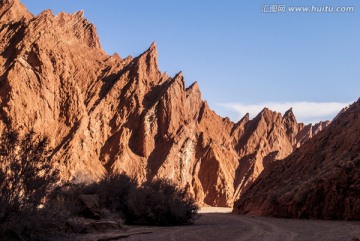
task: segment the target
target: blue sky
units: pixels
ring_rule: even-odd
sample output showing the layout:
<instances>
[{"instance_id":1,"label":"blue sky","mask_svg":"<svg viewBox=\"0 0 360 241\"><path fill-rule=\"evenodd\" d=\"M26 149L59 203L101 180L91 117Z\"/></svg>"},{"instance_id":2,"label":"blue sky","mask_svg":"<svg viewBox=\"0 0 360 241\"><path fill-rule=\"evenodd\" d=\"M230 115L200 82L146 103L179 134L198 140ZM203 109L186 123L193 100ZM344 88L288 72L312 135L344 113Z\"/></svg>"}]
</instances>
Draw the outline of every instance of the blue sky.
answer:
<instances>
[{"instance_id":1,"label":"blue sky","mask_svg":"<svg viewBox=\"0 0 360 241\"><path fill-rule=\"evenodd\" d=\"M266 105L276 111L283 112L292 105L299 121L310 122L332 118L343 106L360 98L360 2L348 0L325 0L321 1L285 0L271 1L267 0L215 0L134 0L130 1L118 0L95 1L83 0L72 1L68 0L21 0L35 15L46 9L52 9L55 14L60 11L71 12L84 9L85 15L97 28L103 48L110 54L117 52L123 57L129 55L136 56L146 50L153 41L157 42L160 69L174 75L181 70L185 77L187 86L198 80L204 98L216 112L223 116L229 116L234 122L247 112L253 117ZM277 4L289 6L354 6L354 12L346 13L262 13L262 6Z\"/></svg>"}]
</instances>

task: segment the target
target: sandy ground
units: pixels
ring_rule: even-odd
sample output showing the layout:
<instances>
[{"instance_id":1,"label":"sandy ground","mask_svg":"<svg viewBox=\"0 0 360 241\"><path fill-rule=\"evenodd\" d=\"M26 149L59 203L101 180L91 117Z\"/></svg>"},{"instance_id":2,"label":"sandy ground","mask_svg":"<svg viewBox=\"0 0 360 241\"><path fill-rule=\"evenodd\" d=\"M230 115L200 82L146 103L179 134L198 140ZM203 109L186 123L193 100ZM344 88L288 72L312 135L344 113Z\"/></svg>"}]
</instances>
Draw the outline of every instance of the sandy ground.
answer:
<instances>
[{"instance_id":1,"label":"sandy ground","mask_svg":"<svg viewBox=\"0 0 360 241\"><path fill-rule=\"evenodd\" d=\"M196 221L194 225L174 227L130 227L124 232L115 233L97 238L92 235L87 237L83 236L81 240L93 240L100 241L117 240L140 241L198 241L202 240L207 241L229 241L236 240L243 241L247 240L256 241L291 241L349 241L354 237L360 238L360 222L334 221L310 220L297 220L242 216L229 213L232 209L220 208L205 208L200 211L200 217Z\"/></svg>"},{"instance_id":2,"label":"sandy ground","mask_svg":"<svg viewBox=\"0 0 360 241\"><path fill-rule=\"evenodd\" d=\"M199 211L198 213L202 214L209 213L230 213L232 212L232 208L228 208L216 207L202 207Z\"/></svg>"},{"instance_id":3,"label":"sandy ground","mask_svg":"<svg viewBox=\"0 0 360 241\"><path fill-rule=\"evenodd\" d=\"M214 241L218 240L225 241L236 240L243 241L247 240L282 241L290 240L297 241L333 241L349 241L354 237L360 237L360 222L332 221L306 220L295 220L279 219L259 217L250 217L231 214L231 209L225 208L202 208L200 211L201 215L194 225L179 227L164 227L158 228L154 227L142 228L130 228L131 232L138 231L146 231L152 233L131 236L121 240L137 241L144 240L157 240L182 241L199 240Z\"/></svg>"}]
</instances>

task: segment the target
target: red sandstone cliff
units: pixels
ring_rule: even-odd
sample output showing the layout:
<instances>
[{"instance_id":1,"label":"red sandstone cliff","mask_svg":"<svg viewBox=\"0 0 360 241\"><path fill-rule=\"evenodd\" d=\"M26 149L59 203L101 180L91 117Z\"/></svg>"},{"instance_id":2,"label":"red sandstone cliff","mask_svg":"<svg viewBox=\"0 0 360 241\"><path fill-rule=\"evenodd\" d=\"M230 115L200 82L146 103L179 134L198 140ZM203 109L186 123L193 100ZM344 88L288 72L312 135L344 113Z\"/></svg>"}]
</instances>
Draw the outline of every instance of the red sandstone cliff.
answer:
<instances>
[{"instance_id":1,"label":"red sandstone cliff","mask_svg":"<svg viewBox=\"0 0 360 241\"><path fill-rule=\"evenodd\" d=\"M294 218L310 218L343 219L360 220L360 214L360 98L358 101L342 112L334 119L330 126L310 140L283 161L277 161L273 168L268 171L264 171L254 184L250 187L234 205L234 211L239 213Z\"/></svg>"},{"instance_id":2,"label":"red sandstone cliff","mask_svg":"<svg viewBox=\"0 0 360 241\"><path fill-rule=\"evenodd\" d=\"M206 102L202 100L200 91L196 82L187 89L181 72L172 78L159 71L156 44L152 44L149 49L136 58L131 57L123 58L116 54L109 56L101 49L95 27L85 19L82 11L73 14L61 13L54 16L50 10L45 11L35 17L17 0L2 0L0 8L0 125L10 124L12 128L22 131L31 129L50 137L53 149L52 158L55 168L59 169L63 178L78 181L95 180L104 175L115 173L124 172L141 182L161 177L169 178L179 185L188 189L200 203L211 205L228 206L255 180L265 167L273 163L277 159L284 158L324 126L317 127L298 124L291 110L284 115L265 109L251 121L248 115L236 124L226 118L222 118L212 111Z\"/></svg>"}]
</instances>

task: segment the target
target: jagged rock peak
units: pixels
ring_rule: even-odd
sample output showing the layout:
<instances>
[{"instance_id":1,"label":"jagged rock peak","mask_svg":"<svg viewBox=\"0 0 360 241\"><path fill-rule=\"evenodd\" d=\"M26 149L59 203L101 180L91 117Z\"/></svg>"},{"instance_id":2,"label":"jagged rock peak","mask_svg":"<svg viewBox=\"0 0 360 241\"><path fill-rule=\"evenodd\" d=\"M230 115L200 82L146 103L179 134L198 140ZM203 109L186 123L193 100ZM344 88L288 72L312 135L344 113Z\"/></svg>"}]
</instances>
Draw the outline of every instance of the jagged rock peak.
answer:
<instances>
[{"instance_id":1,"label":"jagged rock peak","mask_svg":"<svg viewBox=\"0 0 360 241\"><path fill-rule=\"evenodd\" d=\"M120 55L116 52L109 58L115 59L119 61L122 61L123 60Z\"/></svg>"},{"instance_id":2,"label":"jagged rock peak","mask_svg":"<svg viewBox=\"0 0 360 241\"><path fill-rule=\"evenodd\" d=\"M273 111L271 111L271 110L266 107L264 107L260 113L261 114L265 114Z\"/></svg>"},{"instance_id":3,"label":"jagged rock peak","mask_svg":"<svg viewBox=\"0 0 360 241\"><path fill-rule=\"evenodd\" d=\"M100 41L96 30L95 26L87 20L84 16L84 12L80 11L73 14L70 14L62 12L55 16L49 8L48 10L43 11L36 17L34 19L36 23L32 25L33 29L43 30L47 30L51 29L58 32L58 34L65 35L61 37L61 39L68 38L67 43L72 43L74 42L72 38L74 37L87 45L87 46L92 48L101 49Z\"/></svg>"},{"instance_id":4,"label":"jagged rock peak","mask_svg":"<svg viewBox=\"0 0 360 241\"><path fill-rule=\"evenodd\" d=\"M17 21L21 19L30 20L33 16L22 3L18 0L0 0L0 23L7 23L13 21Z\"/></svg>"},{"instance_id":5,"label":"jagged rock peak","mask_svg":"<svg viewBox=\"0 0 360 241\"><path fill-rule=\"evenodd\" d=\"M294 116L293 112L293 108L292 107L284 113L284 118L288 116Z\"/></svg>"},{"instance_id":6,"label":"jagged rock peak","mask_svg":"<svg viewBox=\"0 0 360 241\"><path fill-rule=\"evenodd\" d=\"M129 62L133 60L134 58L130 55L128 55L124 60L124 61Z\"/></svg>"},{"instance_id":7,"label":"jagged rock peak","mask_svg":"<svg viewBox=\"0 0 360 241\"><path fill-rule=\"evenodd\" d=\"M169 79L169 76L167 72L165 71L162 75L162 79L166 80Z\"/></svg>"},{"instance_id":8,"label":"jagged rock peak","mask_svg":"<svg viewBox=\"0 0 360 241\"><path fill-rule=\"evenodd\" d=\"M271 110L266 107L256 116L255 120L256 119L263 117L272 117L279 114L279 113L276 112Z\"/></svg>"},{"instance_id":9,"label":"jagged rock peak","mask_svg":"<svg viewBox=\"0 0 360 241\"><path fill-rule=\"evenodd\" d=\"M136 58L137 60L138 65L141 71L141 72L145 73L149 76L155 75L159 75L161 73L160 72L158 68L158 54L156 46L156 42L153 42L149 48L143 53L140 56Z\"/></svg>"},{"instance_id":10,"label":"jagged rock peak","mask_svg":"<svg viewBox=\"0 0 360 241\"><path fill-rule=\"evenodd\" d=\"M189 106L191 111L193 115L196 115L199 111L201 107L202 103L202 99L201 92L199 86L197 82L194 82L193 84L189 86L186 90L186 96L188 99Z\"/></svg>"},{"instance_id":11,"label":"jagged rock peak","mask_svg":"<svg viewBox=\"0 0 360 241\"><path fill-rule=\"evenodd\" d=\"M284 121L290 121L296 123L297 123L297 121L292 108L291 108L285 112L283 118Z\"/></svg>"},{"instance_id":12,"label":"jagged rock peak","mask_svg":"<svg viewBox=\"0 0 360 241\"><path fill-rule=\"evenodd\" d=\"M237 127L245 123L249 122L250 118L250 114L248 113L246 113L235 125L235 127Z\"/></svg>"},{"instance_id":13,"label":"jagged rock peak","mask_svg":"<svg viewBox=\"0 0 360 241\"><path fill-rule=\"evenodd\" d=\"M180 71L180 72L176 74L174 78L172 79L171 83L175 83L181 86L182 89L185 90L185 84L184 77L182 73L182 71Z\"/></svg>"},{"instance_id":14,"label":"jagged rock peak","mask_svg":"<svg viewBox=\"0 0 360 241\"><path fill-rule=\"evenodd\" d=\"M157 50L156 43L156 41L154 41L151 45L148 50L150 51Z\"/></svg>"},{"instance_id":15,"label":"jagged rock peak","mask_svg":"<svg viewBox=\"0 0 360 241\"><path fill-rule=\"evenodd\" d=\"M199 88L198 83L197 81L193 82L188 88L188 89Z\"/></svg>"},{"instance_id":16,"label":"jagged rock peak","mask_svg":"<svg viewBox=\"0 0 360 241\"><path fill-rule=\"evenodd\" d=\"M157 60L158 56L156 44L155 40L145 52L144 52L138 57L139 59L150 56L151 57Z\"/></svg>"},{"instance_id":17,"label":"jagged rock peak","mask_svg":"<svg viewBox=\"0 0 360 241\"><path fill-rule=\"evenodd\" d=\"M348 106L344 107L334 118L333 121L337 119L344 113L348 110L350 106ZM360 100L360 99L357 101L358 103Z\"/></svg>"},{"instance_id":18,"label":"jagged rock peak","mask_svg":"<svg viewBox=\"0 0 360 241\"><path fill-rule=\"evenodd\" d=\"M36 17L39 18L46 18L50 17L53 18L54 16L54 15L51 9L48 9L43 11Z\"/></svg>"},{"instance_id":19,"label":"jagged rock peak","mask_svg":"<svg viewBox=\"0 0 360 241\"><path fill-rule=\"evenodd\" d=\"M97 48L97 49L101 49L100 40L97 33L96 27L84 17L84 11L82 10L71 15L71 20L69 21L73 21L76 32L81 34L77 37L81 39L90 47Z\"/></svg>"},{"instance_id":20,"label":"jagged rock peak","mask_svg":"<svg viewBox=\"0 0 360 241\"><path fill-rule=\"evenodd\" d=\"M238 122L241 123L245 121L249 121L250 117L250 114L248 113L246 113L244 117Z\"/></svg>"},{"instance_id":21,"label":"jagged rock peak","mask_svg":"<svg viewBox=\"0 0 360 241\"><path fill-rule=\"evenodd\" d=\"M196 81L190 85L186 90L188 92L200 92L200 89L197 81Z\"/></svg>"},{"instance_id":22,"label":"jagged rock peak","mask_svg":"<svg viewBox=\"0 0 360 241\"><path fill-rule=\"evenodd\" d=\"M174 79L184 79L182 71L178 72L175 76Z\"/></svg>"},{"instance_id":23,"label":"jagged rock peak","mask_svg":"<svg viewBox=\"0 0 360 241\"><path fill-rule=\"evenodd\" d=\"M83 19L84 17L84 10L80 10L80 11L75 12L73 15L78 18Z\"/></svg>"}]
</instances>

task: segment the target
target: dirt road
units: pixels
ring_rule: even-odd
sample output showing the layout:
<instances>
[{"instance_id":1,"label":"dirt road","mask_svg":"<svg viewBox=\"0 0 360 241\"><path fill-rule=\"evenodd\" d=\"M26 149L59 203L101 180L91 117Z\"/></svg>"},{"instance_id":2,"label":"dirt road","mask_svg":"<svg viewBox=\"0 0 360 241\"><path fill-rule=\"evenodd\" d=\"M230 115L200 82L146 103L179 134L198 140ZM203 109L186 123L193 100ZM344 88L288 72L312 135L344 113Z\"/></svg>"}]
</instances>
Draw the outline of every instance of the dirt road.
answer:
<instances>
[{"instance_id":1,"label":"dirt road","mask_svg":"<svg viewBox=\"0 0 360 241\"><path fill-rule=\"evenodd\" d=\"M360 222L334 221L281 219L243 216L232 214L230 209L216 208L204 208L200 210L200 218L196 220L194 225L174 227L150 227L128 226L122 230L100 234L71 235L60 239L54 239L57 241L115 241L117 240L138 241L236 241L317 241L350 241L355 237L360 238Z\"/></svg>"},{"instance_id":2,"label":"dirt road","mask_svg":"<svg viewBox=\"0 0 360 241\"><path fill-rule=\"evenodd\" d=\"M127 232L135 234L125 238L117 239L120 240L138 241L142 240L151 241L158 241L162 240L171 241L198 241L203 240L210 241L214 240L227 241L236 240L243 241L248 240L255 241L259 240L274 241L309 241L314 240L318 241L322 240L327 241L349 241L354 237L360 237L360 222L330 221L304 220L292 220L257 217L251 217L236 215L229 213L222 213L230 210L213 210L219 213L209 213L211 210L202 211L200 218L196 221L194 225L179 227L136 227L130 228ZM136 234L140 232L148 232L145 234Z\"/></svg>"}]
</instances>

